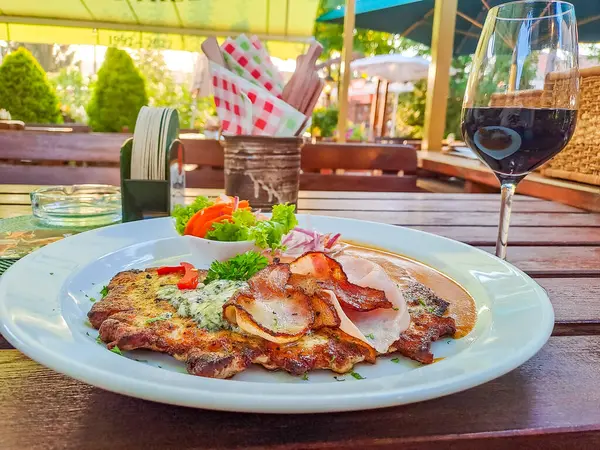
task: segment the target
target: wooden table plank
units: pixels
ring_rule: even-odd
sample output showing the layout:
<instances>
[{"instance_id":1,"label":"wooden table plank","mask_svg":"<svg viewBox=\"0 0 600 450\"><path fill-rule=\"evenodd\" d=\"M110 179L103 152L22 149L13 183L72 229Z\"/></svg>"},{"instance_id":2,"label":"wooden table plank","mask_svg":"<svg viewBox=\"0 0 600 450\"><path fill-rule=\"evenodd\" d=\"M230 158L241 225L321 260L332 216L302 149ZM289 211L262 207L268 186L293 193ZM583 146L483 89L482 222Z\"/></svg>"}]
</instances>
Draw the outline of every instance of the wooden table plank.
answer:
<instances>
[{"instance_id":1,"label":"wooden table plank","mask_svg":"<svg viewBox=\"0 0 600 450\"><path fill-rule=\"evenodd\" d=\"M443 225L452 226L489 226L498 227L498 213L484 213L455 211L451 212L433 212L425 211L417 212L363 211L359 210L353 211L328 211L310 210L302 209L298 212L319 215L323 215L352 218L406 226ZM600 227L600 214L554 213L522 213L511 216L511 225L516 226L543 227L560 227L567 226Z\"/></svg>"},{"instance_id":2,"label":"wooden table plank","mask_svg":"<svg viewBox=\"0 0 600 450\"><path fill-rule=\"evenodd\" d=\"M353 413L336 413L324 415L264 415L215 412L163 405L109 393L58 374L31 361L15 350L0 350L0 431L5 448L33 448L43 442L45 448L106 448L108 443L112 449L172 447L176 441L178 448L254 449L259 448L311 449L318 448L400 448L419 449L442 448L472 448L463 446L485 438L493 438L493 448L486 444L485 448L514 449L527 442L532 434L541 434L535 448L572 448L573 438L584 448L598 442L598 433L573 433L600 429L600 390L596 388L600 364L600 337L554 337L532 360L505 376L473 389L443 398L406 406Z\"/></svg>"},{"instance_id":3,"label":"wooden table plank","mask_svg":"<svg viewBox=\"0 0 600 450\"><path fill-rule=\"evenodd\" d=\"M446 211L479 212L490 212L497 213L500 208L499 197L487 200L451 199L407 200L395 199L373 199L362 201L358 205L356 199L298 199L298 206L299 210L335 211L354 211L358 209L362 211L395 211L404 212L431 211L442 212ZM587 213L587 212L568 205L544 201L526 201L514 202L513 211L517 213L545 212L550 213ZM2 199L0 196L0 204Z\"/></svg>"},{"instance_id":4,"label":"wooden table plank","mask_svg":"<svg viewBox=\"0 0 600 450\"><path fill-rule=\"evenodd\" d=\"M366 211L401 211L405 212L414 211L449 211L482 212L499 212L499 198L494 198L477 200L465 199L448 199L444 198L438 199L384 199L379 198L361 201L360 209ZM298 205L299 209L322 210L357 210L356 199L332 199L310 198L299 198ZM514 211L518 213L523 212L564 212L583 213L587 212L570 206L547 201L529 200L524 200L514 203ZM29 194L0 194L0 205L31 205ZM186 197L186 204L190 204L195 197Z\"/></svg>"},{"instance_id":5,"label":"wooden table plank","mask_svg":"<svg viewBox=\"0 0 600 450\"><path fill-rule=\"evenodd\" d=\"M315 191L301 191L299 193L299 198L345 199L398 199L421 200L491 200L500 198L498 194L470 194L466 195L463 193L435 193L425 192L419 193L397 192L381 192ZM0 184L0 194L27 194L36 189L45 186L39 185ZM200 195L215 196L224 192L224 189L194 188L188 188L185 192L185 196L192 197ZM518 202L524 200L528 201L547 202L549 200L544 200L533 197L518 195L514 199Z\"/></svg>"},{"instance_id":6,"label":"wooden table plank","mask_svg":"<svg viewBox=\"0 0 600 450\"><path fill-rule=\"evenodd\" d=\"M421 211L411 212L403 211L399 212L383 211L334 211L306 210L302 209L298 212L312 214L354 218L406 226L420 226L444 224L450 226L485 226L496 227L498 222L498 214L490 212L451 212ZM523 213L513 215L511 222L513 226L546 227L580 226L585 227L600 227L600 214L558 213ZM0 205L0 217L5 218L31 214L31 207L24 205Z\"/></svg>"},{"instance_id":7,"label":"wooden table plank","mask_svg":"<svg viewBox=\"0 0 600 450\"><path fill-rule=\"evenodd\" d=\"M32 214L31 206L21 205L0 205L0 219L8 218L13 217L24 215L28 215Z\"/></svg>"},{"instance_id":8,"label":"wooden table plank","mask_svg":"<svg viewBox=\"0 0 600 450\"><path fill-rule=\"evenodd\" d=\"M550 246L554 245L585 246L600 246L600 227L562 227L558 228L552 227L529 227L511 226L509 232L509 246ZM495 246L497 235L497 227L485 226L411 226L411 228L450 238L476 246Z\"/></svg>"},{"instance_id":9,"label":"wooden table plank","mask_svg":"<svg viewBox=\"0 0 600 450\"><path fill-rule=\"evenodd\" d=\"M534 280L543 287L547 292L555 310L555 326L552 334L559 336L590 334L600 334L600 278L538 278Z\"/></svg>"},{"instance_id":10,"label":"wooden table plank","mask_svg":"<svg viewBox=\"0 0 600 450\"><path fill-rule=\"evenodd\" d=\"M507 253L507 260L531 276L542 277L600 277L600 246L579 247L554 246L550 247L530 247L526 246L516 247L510 247L510 241ZM486 251L494 253L495 247L479 247Z\"/></svg>"}]
</instances>

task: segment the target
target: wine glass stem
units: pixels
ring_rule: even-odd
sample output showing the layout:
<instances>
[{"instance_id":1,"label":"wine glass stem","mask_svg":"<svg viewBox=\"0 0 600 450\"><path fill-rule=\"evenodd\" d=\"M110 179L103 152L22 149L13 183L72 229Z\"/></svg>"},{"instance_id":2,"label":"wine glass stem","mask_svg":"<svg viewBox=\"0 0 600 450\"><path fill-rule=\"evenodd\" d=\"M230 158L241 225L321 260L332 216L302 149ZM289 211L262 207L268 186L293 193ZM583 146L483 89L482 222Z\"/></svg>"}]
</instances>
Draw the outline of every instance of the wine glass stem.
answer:
<instances>
[{"instance_id":1,"label":"wine glass stem","mask_svg":"<svg viewBox=\"0 0 600 450\"><path fill-rule=\"evenodd\" d=\"M501 202L500 217L496 249L496 256L502 259L506 259L506 255L508 240L508 234L513 197L516 187L516 183L513 181L503 181L501 187Z\"/></svg>"}]
</instances>

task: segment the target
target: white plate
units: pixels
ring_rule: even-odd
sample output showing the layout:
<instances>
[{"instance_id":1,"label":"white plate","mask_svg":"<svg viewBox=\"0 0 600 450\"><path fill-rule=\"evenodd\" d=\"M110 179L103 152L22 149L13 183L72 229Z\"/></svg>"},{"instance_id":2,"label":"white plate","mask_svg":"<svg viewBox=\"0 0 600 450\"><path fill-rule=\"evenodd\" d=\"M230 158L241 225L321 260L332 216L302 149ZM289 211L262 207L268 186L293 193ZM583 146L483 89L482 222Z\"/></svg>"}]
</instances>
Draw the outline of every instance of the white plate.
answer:
<instances>
[{"instance_id":1,"label":"white plate","mask_svg":"<svg viewBox=\"0 0 600 450\"><path fill-rule=\"evenodd\" d=\"M478 317L475 329L461 340L443 339L433 345L435 357L446 358L426 367L402 358L399 364L380 357L376 365L360 364L354 369L367 379L357 380L347 375L344 382L337 382L330 371L312 371L308 381L279 372L270 372L258 367L239 374L232 380L207 379L181 373L183 365L166 356L144 351L126 352L124 358L95 343L97 332L86 325L86 314L92 306L89 296L99 298L99 290L117 271L167 264L189 259L199 266L208 266L216 243L209 243L203 258L191 254L187 240L176 235L170 219L157 219L112 226L73 236L38 250L15 264L0 279L0 304L1 332L11 344L33 359L57 371L101 388L136 397L167 403L220 410L280 413L303 413L367 409L410 403L454 393L491 380L517 367L535 354L550 337L554 319L552 307L544 291L521 271L485 252L445 238L401 227L341 218L310 216L310 225L322 232L341 232L344 238L367 243L409 256L438 269L466 288L475 299ZM307 226L307 216L300 216L301 225Z\"/></svg>"}]
</instances>

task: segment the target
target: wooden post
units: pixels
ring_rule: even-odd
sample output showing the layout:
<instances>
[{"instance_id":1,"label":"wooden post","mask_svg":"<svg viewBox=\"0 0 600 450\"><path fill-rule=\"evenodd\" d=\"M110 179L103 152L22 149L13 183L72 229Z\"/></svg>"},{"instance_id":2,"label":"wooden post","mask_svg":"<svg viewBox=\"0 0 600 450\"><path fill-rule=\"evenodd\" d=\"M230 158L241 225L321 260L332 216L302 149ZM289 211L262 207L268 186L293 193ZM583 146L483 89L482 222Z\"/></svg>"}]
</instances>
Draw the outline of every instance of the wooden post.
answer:
<instances>
[{"instance_id":1,"label":"wooden post","mask_svg":"<svg viewBox=\"0 0 600 450\"><path fill-rule=\"evenodd\" d=\"M377 80L375 93L371 101L370 116L369 142L375 141L376 135L376 126L378 113L379 101L380 95L379 97L379 92L381 83L381 79L379 77Z\"/></svg>"},{"instance_id":2,"label":"wooden post","mask_svg":"<svg viewBox=\"0 0 600 450\"><path fill-rule=\"evenodd\" d=\"M386 125L386 114L390 82L387 79L383 82L385 83L383 100L380 106L380 116L378 120L378 137L385 137Z\"/></svg>"},{"instance_id":3,"label":"wooden post","mask_svg":"<svg viewBox=\"0 0 600 450\"><path fill-rule=\"evenodd\" d=\"M444 134L449 88L451 63L453 51L453 46L458 0L436 0L435 3L431 51L432 59L429 69L427 94L422 149L440 151Z\"/></svg>"},{"instance_id":4,"label":"wooden post","mask_svg":"<svg viewBox=\"0 0 600 450\"><path fill-rule=\"evenodd\" d=\"M350 65L353 51L353 37L355 22L355 0L346 0L345 7L343 44L342 55L343 66L342 85L338 95L339 103L338 138L338 142L345 142L346 138L348 107L348 95L351 73Z\"/></svg>"}]
</instances>

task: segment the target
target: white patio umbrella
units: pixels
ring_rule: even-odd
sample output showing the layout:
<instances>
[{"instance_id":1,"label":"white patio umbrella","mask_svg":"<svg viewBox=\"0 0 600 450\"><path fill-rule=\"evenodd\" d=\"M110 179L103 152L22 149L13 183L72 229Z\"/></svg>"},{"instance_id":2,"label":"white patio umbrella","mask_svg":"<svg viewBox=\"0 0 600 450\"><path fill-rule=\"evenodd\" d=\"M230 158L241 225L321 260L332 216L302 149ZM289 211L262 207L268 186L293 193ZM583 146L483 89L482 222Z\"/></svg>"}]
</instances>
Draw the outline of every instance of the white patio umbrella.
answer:
<instances>
[{"instance_id":1,"label":"white patio umbrella","mask_svg":"<svg viewBox=\"0 0 600 450\"><path fill-rule=\"evenodd\" d=\"M409 57L398 54L387 54L354 60L351 64L351 69L365 74L372 77L376 77L394 83L405 83L417 81L428 77L429 61L421 57ZM392 119L396 115L399 92L394 92L394 107L392 113ZM371 126L370 134L374 137L376 132L374 122ZM386 92L384 98L387 98L387 94L389 87L389 83L386 83ZM395 127L392 127L391 136L395 137ZM379 97L379 91L375 94Z\"/></svg>"},{"instance_id":2,"label":"white patio umbrella","mask_svg":"<svg viewBox=\"0 0 600 450\"><path fill-rule=\"evenodd\" d=\"M387 54L354 60L351 64L351 69L361 72L373 77L378 77L391 82L403 83L416 81L428 77L429 61L421 57L408 57L398 54Z\"/></svg>"}]
</instances>

